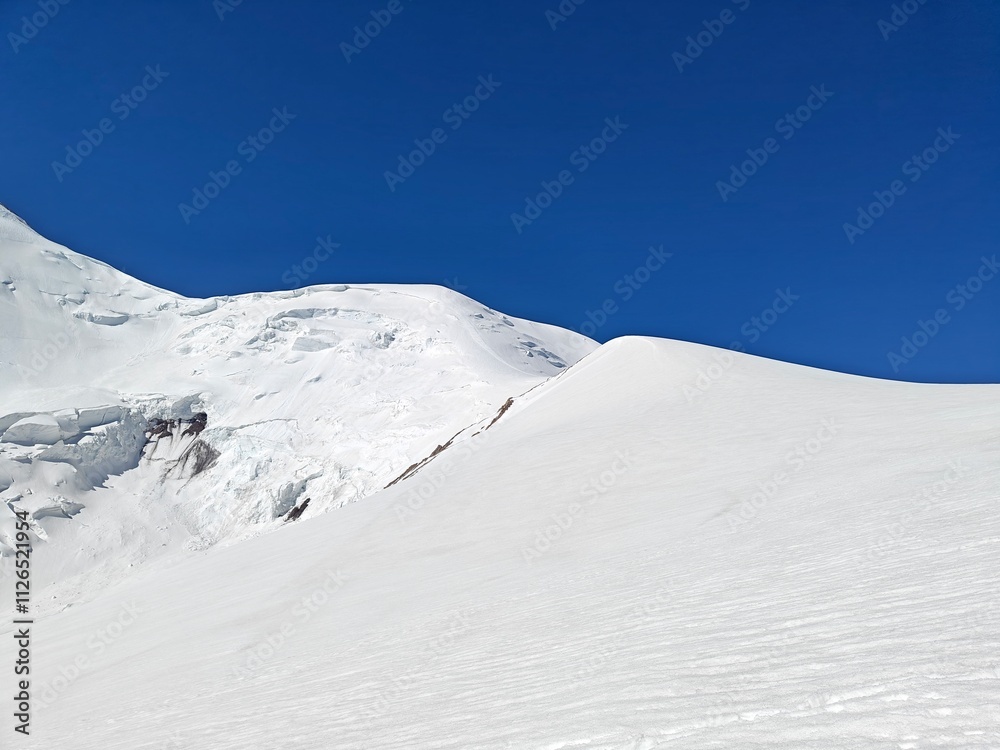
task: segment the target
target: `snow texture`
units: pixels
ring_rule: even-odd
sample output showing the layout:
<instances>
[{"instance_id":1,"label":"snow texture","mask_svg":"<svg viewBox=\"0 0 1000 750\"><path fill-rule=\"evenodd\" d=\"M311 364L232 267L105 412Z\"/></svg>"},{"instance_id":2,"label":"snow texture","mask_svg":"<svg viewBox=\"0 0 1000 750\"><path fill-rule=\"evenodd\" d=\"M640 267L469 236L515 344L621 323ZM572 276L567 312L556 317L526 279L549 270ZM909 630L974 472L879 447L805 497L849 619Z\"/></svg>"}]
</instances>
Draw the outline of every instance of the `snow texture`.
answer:
<instances>
[{"instance_id":1,"label":"snow texture","mask_svg":"<svg viewBox=\"0 0 1000 750\"><path fill-rule=\"evenodd\" d=\"M0 360L0 512L28 507L35 532L34 734L18 746L77 750L327 748L649 750L653 748L896 749L1000 747L1000 519L1000 387L918 385L858 378L675 341L627 336L599 347L566 331L509 318L441 288L397 286L327 287L213 300L187 300L143 284L19 229L11 219L0 248L0 273L17 291L0 293L4 327ZM12 660L11 625L0 619L0 661ZM281 518L308 495L312 503L295 524ZM13 601L7 567L0 601ZM10 737L10 711L3 711L0 731Z\"/></svg>"}]
</instances>

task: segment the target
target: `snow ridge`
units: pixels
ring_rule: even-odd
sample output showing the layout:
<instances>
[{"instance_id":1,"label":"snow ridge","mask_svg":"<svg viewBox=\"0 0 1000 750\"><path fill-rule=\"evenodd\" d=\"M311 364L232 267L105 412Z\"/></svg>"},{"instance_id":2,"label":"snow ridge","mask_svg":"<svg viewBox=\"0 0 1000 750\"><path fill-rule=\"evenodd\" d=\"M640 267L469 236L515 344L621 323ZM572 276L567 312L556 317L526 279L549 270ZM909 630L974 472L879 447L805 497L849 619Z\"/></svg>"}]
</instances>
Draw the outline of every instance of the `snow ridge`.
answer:
<instances>
[{"instance_id":1,"label":"snow ridge","mask_svg":"<svg viewBox=\"0 0 1000 750\"><path fill-rule=\"evenodd\" d=\"M621 750L755 748L826 750L1000 747L1000 593L995 576L1000 567L1000 386L931 386L853 377L675 341L628 336L601 346L570 332L504 316L450 290L425 286L316 286L296 291L190 300L144 284L47 241L0 240L0 566L0 600L12 601L12 513L28 511L32 542L32 611L40 626L31 679L36 711L26 749L123 750L138 748L429 748ZM2 662L13 663L14 625L0 619ZM720 372L708 389L695 388L710 367ZM3 711L0 733L11 731L11 712Z\"/></svg>"},{"instance_id":2,"label":"snow ridge","mask_svg":"<svg viewBox=\"0 0 1000 750\"><path fill-rule=\"evenodd\" d=\"M12 241L29 242L39 238L38 234L32 230L24 220L2 204L0 204L0 237Z\"/></svg>"}]
</instances>

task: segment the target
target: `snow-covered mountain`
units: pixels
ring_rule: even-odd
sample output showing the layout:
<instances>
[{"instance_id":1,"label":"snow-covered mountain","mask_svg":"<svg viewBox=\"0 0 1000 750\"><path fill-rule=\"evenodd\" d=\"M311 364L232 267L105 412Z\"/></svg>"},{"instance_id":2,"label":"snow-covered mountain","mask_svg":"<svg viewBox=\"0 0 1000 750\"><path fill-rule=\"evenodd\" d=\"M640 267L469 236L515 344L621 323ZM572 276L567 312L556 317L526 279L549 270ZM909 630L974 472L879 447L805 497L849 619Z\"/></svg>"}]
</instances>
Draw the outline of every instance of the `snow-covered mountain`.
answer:
<instances>
[{"instance_id":1,"label":"snow-covered mountain","mask_svg":"<svg viewBox=\"0 0 1000 750\"><path fill-rule=\"evenodd\" d=\"M0 207L0 498L0 551L10 557L14 508L30 510L39 544L34 574L36 585L54 585L51 595L63 607L81 591L77 576L100 568L103 580L114 581L129 566L176 548L198 549L274 529L294 506L310 497L306 518L360 499L382 488L461 431L493 417L504 404L561 371L597 346L593 341L561 329L507 317L446 288L430 286L316 286L294 291L192 300L151 286L39 236L9 210ZM48 552L53 546L80 550L75 556Z\"/></svg>"},{"instance_id":2,"label":"snow-covered mountain","mask_svg":"<svg viewBox=\"0 0 1000 750\"><path fill-rule=\"evenodd\" d=\"M1000 513L1000 386L923 386L848 376L675 341L627 336L599 347L568 332L510 319L445 290L423 287L324 288L205 302L180 299L26 235L13 223L3 246L4 312L24 316L4 344L4 413L10 412L2 443L12 481L3 496L13 507L34 507L37 557L51 551L50 583L38 592L31 738L16 738L25 748L122 749L381 748L535 750L1000 748ZM9 387L6 375L65 326L75 363ZM299 522L282 524L275 514L307 494L314 499ZM88 294L44 279L47 263L83 284ZM0 619L0 662L12 661L11 625ZM112 467L101 456L139 456ZM12 601L7 578L0 599ZM12 731L6 710L0 732Z\"/></svg>"}]
</instances>

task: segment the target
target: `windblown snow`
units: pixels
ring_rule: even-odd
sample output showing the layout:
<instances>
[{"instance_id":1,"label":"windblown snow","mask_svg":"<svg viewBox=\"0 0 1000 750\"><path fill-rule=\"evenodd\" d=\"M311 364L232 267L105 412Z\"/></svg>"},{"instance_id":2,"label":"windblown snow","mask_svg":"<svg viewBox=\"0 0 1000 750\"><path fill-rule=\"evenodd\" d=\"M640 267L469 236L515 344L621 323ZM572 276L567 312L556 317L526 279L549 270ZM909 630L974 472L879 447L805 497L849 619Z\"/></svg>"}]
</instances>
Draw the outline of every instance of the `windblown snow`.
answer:
<instances>
[{"instance_id":1,"label":"windblown snow","mask_svg":"<svg viewBox=\"0 0 1000 750\"><path fill-rule=\"evenodd\" d=\"M656 748L1000 748L1000 527L1000 387L917 385L857 378L669 340L627 337L601 346L568 331L505 316L446 289L427 286L318 286L296 291L194 300L156 289L39 237L11 213L0 209L0 494L3 608L13 605L10 559L14 512L29 510L32 532L33 734L15 740L27 748L489 748L637 750ZM0 619L0 669L13 663L10 617ZM283 521L308 496L311 501L294 524ZM4 709L0 732L12 737L11 711Z\"/></svg>"}]
</instances>

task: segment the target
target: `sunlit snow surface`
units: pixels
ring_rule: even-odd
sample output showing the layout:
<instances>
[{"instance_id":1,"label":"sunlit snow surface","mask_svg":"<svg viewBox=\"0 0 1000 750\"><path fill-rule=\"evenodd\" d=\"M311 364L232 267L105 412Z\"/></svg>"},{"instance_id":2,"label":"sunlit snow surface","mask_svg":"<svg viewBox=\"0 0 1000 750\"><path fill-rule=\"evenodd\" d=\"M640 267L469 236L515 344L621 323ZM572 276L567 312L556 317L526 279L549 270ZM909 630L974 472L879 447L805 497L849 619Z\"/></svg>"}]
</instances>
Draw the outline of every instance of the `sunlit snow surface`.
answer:
<instances>
[{"instance_id":1,"label":"sunlit snow surface","mask_svg":"<svg viewBox=\"0 0 1000 750\"><path fill-rule=\"evenodd\" d=\"M1 314L23 316L4 332L2 413L36 412L17 434L53 439L70 410L119 405L125 412L110 424L127 436L134 413L204 408L211 417L203 436L227 457L195 478L161 478L184 446L181 438L90 490L63 463L40 460L44 445L0 443L34 493L16 502L52 503L56 495L85 506L69 518L44 514L37 588L33 686L36 705L31 739L14 736L5 709L0 732L24 748L443 748L633 750L653 748L1000 748L1000 387L911 385L850 377L668 340L629 338L613 341L563 369L593 348L567 332L510 319L445 290L426 287L329 288L217 301L217 309L182 314L205 304L151 289L70 253L96 286L83 302L54 307L44 295L0 292ZM9 375L37 338L68 322L80 347L48 367L37 391ZM319 506L291 525L265 518L282 484L316 471L307 492ZM0 247L0 271L25 290L27 259ZM383 492L377 489L475 422L419 471ZM0 669L13 660L9 620L0 618ZM73 315L128 315L118 326ZM436 301L446 310L430 322L419 312ZM520 395L498 421L484 431L507 397ZM364 368L383 367L377 391ZM49 296L73 292L66 279ZM6 579L1 601L13 601Z\"/></svg>"},{"instance_id":2,"label":"sunlit snow surface","mask_svg":"<svg viewBox=\"0 0 1000 750\"><path fill-rule=\"evenodd\" d=\"M35 533L48 542L37 549L33 575L35 586L54 585L42 609L61 608L118 579L129 566L176 549L198 550L274 529L292 506L310 496L307 518L353 502L379 490L462 429L494 415L505 400L525 392L593 350L597 343L565 330L507 317L446 288L429 286L318 286L301 290L201 300L189 299L157 289L38 236L17 218L2 209L0 227L0 500L41 515ZM144 448L147 419L190 419L200 411L208 414L208 427L198 437L220 455L210 471L195 477L182 459L194 440L182 427ZM9 551L14 515L5 504L0 505L0 552ZM50 516L63 502L83 505L86 511L70 524Z\"/></svg>"}]
</instances>

